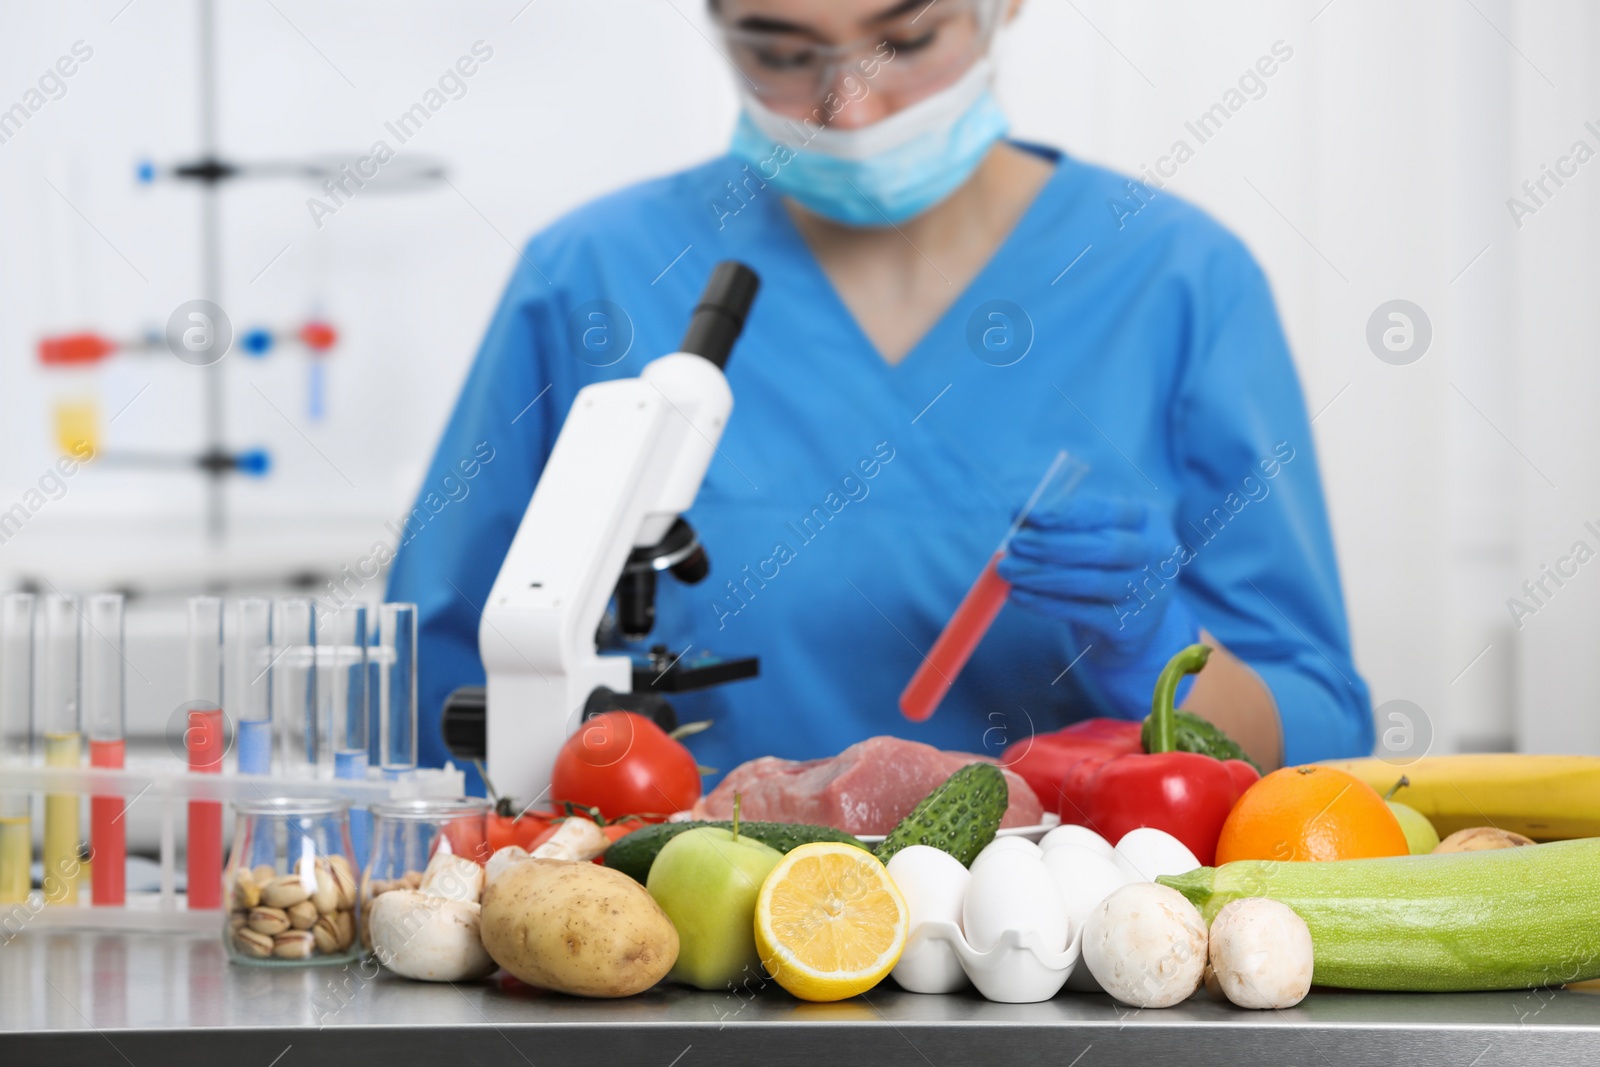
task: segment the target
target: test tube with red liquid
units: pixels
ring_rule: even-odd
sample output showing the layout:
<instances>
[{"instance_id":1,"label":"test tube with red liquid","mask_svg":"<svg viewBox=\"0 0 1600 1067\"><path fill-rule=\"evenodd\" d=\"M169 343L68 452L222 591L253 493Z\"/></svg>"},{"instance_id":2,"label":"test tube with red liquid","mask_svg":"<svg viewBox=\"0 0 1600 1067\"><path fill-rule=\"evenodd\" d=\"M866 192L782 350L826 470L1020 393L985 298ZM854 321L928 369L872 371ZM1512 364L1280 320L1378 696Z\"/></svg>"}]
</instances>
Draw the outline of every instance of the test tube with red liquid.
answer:
<instances>
[{"instance_id":1,"label":"test tube with red liquid","mask_svg":"<svg viewBox=\"0 0 1600 1067\"><path fill-rule=\"evenodd\" d=\"M99 594L89 598L84 673L84 716L92 768L123 769L125 758L125 703L124 598L119 594ZM90 806L92 860L91 869L92 902L96 906L125 906L126 837L125 802L121 796L93 796Z\"/></svg>"},{"instance_id":2,"label":"test tube with red liquid","mask_svg":"<svg viewBox=\"0 0 1600 1067\"><path fill-rule=\"evenodd\" d=\"M1013 537L1033 509L1048 492L1054 502L1070 494L1088 471L1088 465L1061 451L1057 455L959 605L899 698L899 708L907 719L920 723L930 718L949 690L1005 604L1012 586L997 574L997 568Z\"/></svg>"},{"instance_id":3,"label":"test tube with red liquid","mask_svg":"<svg viewBox=\"0 0 1600 1067\"><path fill-rule=\"evenodd\" d=\"M190 597L188 604L188 653L189 695L185 741L191 773L221 773L224 753L223 690L223 605L219 597ZM187 871L188 908L193 909L220 909L222 901L222 804L214 801L190 801L188 810Z\"/></svg>"}]
</instances>

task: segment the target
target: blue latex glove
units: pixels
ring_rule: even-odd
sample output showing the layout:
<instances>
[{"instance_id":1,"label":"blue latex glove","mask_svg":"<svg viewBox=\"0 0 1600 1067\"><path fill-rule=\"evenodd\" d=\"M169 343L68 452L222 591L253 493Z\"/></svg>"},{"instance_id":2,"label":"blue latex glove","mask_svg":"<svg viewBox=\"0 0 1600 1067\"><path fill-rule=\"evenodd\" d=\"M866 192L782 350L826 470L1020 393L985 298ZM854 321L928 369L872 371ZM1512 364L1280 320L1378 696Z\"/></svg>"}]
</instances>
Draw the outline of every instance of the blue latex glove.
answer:
<instances>
[{"instance_id":1,"label":"blue latex glove","mask_svg":"<svg viewBox=\"0 0 1600 1067\"><path fill-rule=\"evenodd\" d=\"M1198 624L1178 593L1179 542L1167 513L1145 501L1078 493L1053 506L1035 508L1011 542L997 572L1014 587L1010 599L1020 607L1069 624L1078 646L1086 651L1081 664L1115 714L1138 719L1148 713L1155 679L1171 655L1198 639ZM1187 694L1187 678L1178 700Z\"/></svg>"}]
</instances>

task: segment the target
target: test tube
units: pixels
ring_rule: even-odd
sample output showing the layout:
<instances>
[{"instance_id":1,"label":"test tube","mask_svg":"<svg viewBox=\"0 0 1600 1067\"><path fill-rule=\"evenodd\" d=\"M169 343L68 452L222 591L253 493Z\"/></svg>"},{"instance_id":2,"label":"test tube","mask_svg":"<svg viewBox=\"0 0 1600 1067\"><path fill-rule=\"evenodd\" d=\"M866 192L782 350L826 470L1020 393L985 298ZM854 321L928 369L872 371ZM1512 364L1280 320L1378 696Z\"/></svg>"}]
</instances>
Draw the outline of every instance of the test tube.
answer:
<instances>
[{"instance_id":1,"label":"test tube","mask_svg":"<svg viewBox=\"0 0 1600 1067\"><path fill-rule=\"evenodd\" d=\"M379 696L381 769L386 776L393 777L416 768L417 686L416 644L417 640L417 606L411 603L386 603L380 606L379 620L380 690Z\"/></svg>"},{"instance_id":2,"label":"test tube","mask_svg":"<svg viewBox=\"0 0 1600 1067\"><path fill-rule=\"evenodd\" d=\"M224 755L223 688L223 604L219 598L199 595L188 600L188 707L185 740L191 773L220 774ZM192 910L221 908L222 889L222 804L215 801L190 801L188 810L187 873L188 907Z\"/></svg>"},{"instance_id":3,"label":"test tube","mask_svg":"<svg viewBox=\"0 0 1600 1067\"><path fill-rule=\"evenodd\" d=\"M317 645L315 602L308 598L283 598L274 603L273 634L276 645L273 658L272 691L276 706L273 717L274 728L278 735L279 759L284 774L297 777L315 777L319 749L317 683L315 666Z\"/></svg>"},{"instance_id":4,"label":"test tube","mask_svg":"<svg viewBox=\"0 0 1600 1067\"><path fill-rule=\"evenodd\" d=\"M330 737L335 778L365 780L367 774L370 703L368 694L369 648L368 606L364 604L347 604L332 615L325 616L324 630L331 642L331 649L319 649L319 665L325 664L331 709ZM364 868L369 848L371 815L365 808L352 807L350 814L351 845L359 862Z\"/></svg>"},{"instance_id":5,"label":"test tube","mask_svg":"<svg viewBox=\"0 0 1600 1067\"><path fill-rule=\"evenodd\" d=\"M90 597L84 655L84 719L88 737L91 767L122 770L125 759L125 703L124 598L119 594L101 594ZM95 906L125 906L126 834L123 798L114 796L93 796L90 806L91 844L93 855L91 870L92 899Z\"/></svg>"},{"instance_id":6,"label":"test tube","mask_svg":"<svg viewBox=\"0 0 1600 1067\"><path fill-rule=\"evenodd\" d=\"M46 766L78 768L82 762L80 669L82 613L78 596L57 594L45 600L43 666L40 682L39 727L43 737L44 757ZM45 900L50 904L76 904L80 874L81 804L78 794L46 795L43 851Z\"/></svg>"},{"instance_id":7,"label":"test tube","mask_svg":"<svg viewBox=\"0 0 1600 1067\"><path fill-rule=\"evenodd\" d=\"M272 663L274 652L272 638L272 601L266 598L242 598L238 601L237 625L235 629L236 663L240 702L236 717L236 737L239 773L266 775L271 773L272 755Z\"/></svg>"},{"instance_id":8,"label":"test tube","mask_svg":"<svg viewBox=\"0 0 1600 1067\"><path fill-rule=\"evenodd\" d=\"M29 593L10 593L0 599L0 764L25 765L31 760L35 598ZM31 793L8 793L0 795L0 904L25 902L31 889Z\"/></svg>"},{"instance_id":9,"label":"test tube","mask_svg":"<svg viewBox=\"0 0 1600 1067\"><path fill-rule=\"evenodd\" d=\"M328 618L332 646L327 655L319 654L319 660L326 662L331 710L331 738L335 778L365 779L368 755L367 639L367 606L360 604L349 604Z\"/></svg>"}]
</instances>

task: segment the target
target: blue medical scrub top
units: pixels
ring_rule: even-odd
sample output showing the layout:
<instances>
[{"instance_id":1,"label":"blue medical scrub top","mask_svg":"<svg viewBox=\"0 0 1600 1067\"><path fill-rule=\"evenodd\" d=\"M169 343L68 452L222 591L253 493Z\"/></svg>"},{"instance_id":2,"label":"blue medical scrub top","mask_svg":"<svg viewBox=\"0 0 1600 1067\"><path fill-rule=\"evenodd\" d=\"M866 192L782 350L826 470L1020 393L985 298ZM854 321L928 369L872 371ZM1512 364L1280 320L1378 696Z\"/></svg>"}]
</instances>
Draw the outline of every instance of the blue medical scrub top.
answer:
<instances>
[{"instance_id":1,"label":"blue medical scrub top","mask_svg":"<svg viewBox=\"0 0 1600 1067\"><path fill-rule=\"evenodd\" d=\"M760 678L672 698L681 720L714 719L714 727L688 741L700 762L724 772L757 755L820 758L880 733L991 755L1016 738L1099 714L1142 715L1145 709L1114 709L1096 687L1097 653L1082 654L1067 626L1007 605L932 719L912 724L897 709L897 697L1058 449L1092 464L1082 489L1149 500L1170 512L1182 543L1152 567L1149 589L1170 580L1204 626L1262 676L1282 712L1288 763L1369 753L1374 738L1367 689L1354 667L1311 431L1267 280L1241 241L1191 204L1050 150L1037 149L1055 163L1055 173L988 265L898 365L886 364L859 327L793 225L780 197L730 156L607 196L571 213L527 243L450 418L390 573L388 597L420 605L420 752L425 765L448 759L437 725L442 701L453 688L484 681L476 644L481 609L575 394L588 383L638 374L649 360L676 350L692 307L718 260L740 259L761 275L761 290L727 370L736 407L689 518L712 558L711 577L695 587L662 580L653 642L679 652L760 656Z\"/></svg>"}]
</instances>

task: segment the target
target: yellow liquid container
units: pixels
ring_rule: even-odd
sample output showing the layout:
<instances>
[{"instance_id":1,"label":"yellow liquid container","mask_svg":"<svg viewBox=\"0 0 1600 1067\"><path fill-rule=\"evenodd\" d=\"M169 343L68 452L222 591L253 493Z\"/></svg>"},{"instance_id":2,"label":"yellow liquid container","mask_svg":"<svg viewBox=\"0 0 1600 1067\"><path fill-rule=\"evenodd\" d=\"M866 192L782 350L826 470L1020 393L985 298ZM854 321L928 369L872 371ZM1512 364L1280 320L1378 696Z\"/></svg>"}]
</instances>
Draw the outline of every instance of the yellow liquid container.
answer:
<instances>
[{"instance_id":1,"label":"yellow liquid container","mask_svg":"<svg viewBox=\"0 0 1600 1067\"><path fill-rule=\"evenodd\" d=\"M76 904L78 900L78 885L80 874L79 845L81 841L81 796L75 795L46 795L45 800L45 823L43 848L44 892L48 904ZM57 734L45 733L45 764L54 767L80 767L82 763L81 733L73 732Z\"/></svg>"},{"instance_id":2,"label":"yellow liquid container","mask_svg":"<svg viewBox=\"0 0 1600 1067\"><path fill-rule=\"evenodd\" d=\"M64 455L81 457L94 455L99 449L99 406L93 398L76 397L57 401L54 411L54 426L57 446Z\"/></svg>"},{"instance_id":3,"label":"yellow liquid container","mask_svg":"<svg viewBox=\"0 0 1600 1067\"><path fill-rule=\"evenodd\" d=\"M32 854L31 825L29 815L0 817L0 903L20 903L26 901L31 888L30 870Z\"/></svg>"}]
</instances>

